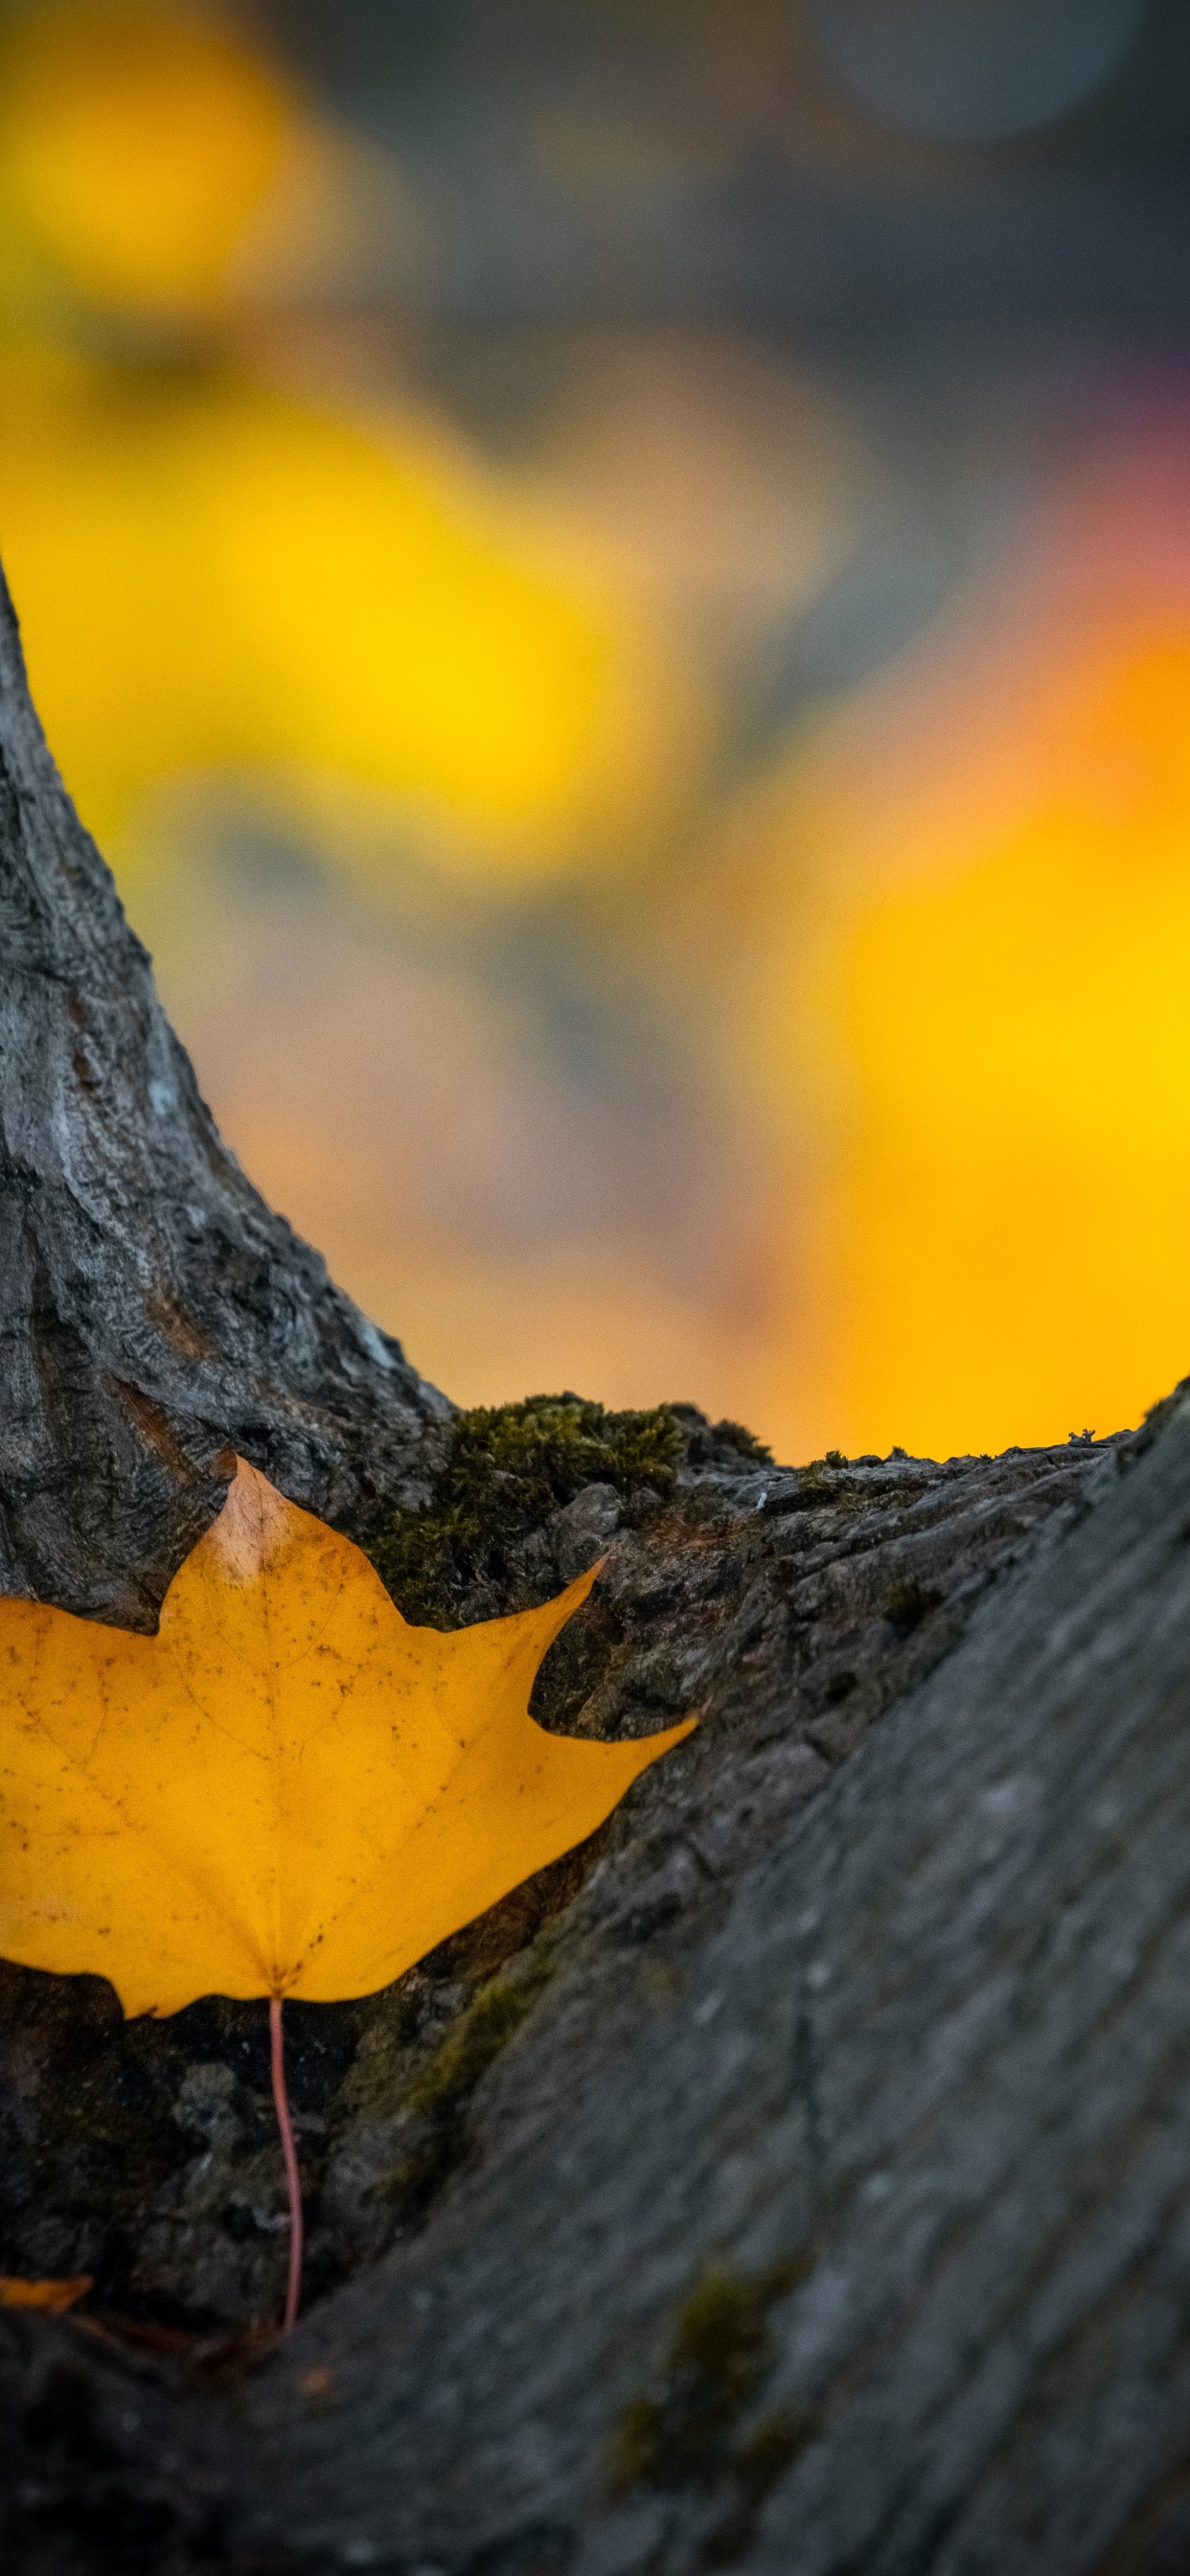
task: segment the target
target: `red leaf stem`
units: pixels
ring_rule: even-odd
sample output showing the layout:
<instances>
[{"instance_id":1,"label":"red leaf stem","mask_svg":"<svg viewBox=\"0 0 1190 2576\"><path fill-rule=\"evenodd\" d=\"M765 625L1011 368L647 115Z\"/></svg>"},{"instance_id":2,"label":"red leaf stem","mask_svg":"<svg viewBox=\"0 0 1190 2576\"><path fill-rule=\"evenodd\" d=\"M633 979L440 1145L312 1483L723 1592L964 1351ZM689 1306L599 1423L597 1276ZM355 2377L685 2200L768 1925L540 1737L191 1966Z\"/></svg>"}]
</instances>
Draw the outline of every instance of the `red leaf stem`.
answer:
<instances>
[{"instance_id":1,"label":"red leaf stem","mask_svg":"<svg viewBox=\"0 0 1190 2576\"><path fill-rule=\"evenodd\" d=\"M290 2225L288 2282L283 2327L287 2332L295 2322L300 2297L303 2251L303 2218L299 2169L285 2077L281 1996L272 1996L269 2004L272 2088L281 2140L288 2189Z\"/></svg>"}]
</instances>

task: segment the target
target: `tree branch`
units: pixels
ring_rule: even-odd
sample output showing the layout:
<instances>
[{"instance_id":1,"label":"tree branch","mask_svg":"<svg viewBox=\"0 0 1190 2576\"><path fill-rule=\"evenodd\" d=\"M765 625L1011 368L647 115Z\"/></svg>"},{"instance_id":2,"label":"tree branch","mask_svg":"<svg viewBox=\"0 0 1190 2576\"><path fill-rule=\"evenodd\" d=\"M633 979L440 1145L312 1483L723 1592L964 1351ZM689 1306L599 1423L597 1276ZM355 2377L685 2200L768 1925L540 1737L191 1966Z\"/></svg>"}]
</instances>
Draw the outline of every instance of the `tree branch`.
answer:
<instances>
[{"instance_id":1,"label":"tree branch","mask_svg":"<svg viewBox=\"0 0 1190 2576\"><path fill-rule=\"evenodd\" d=\"M245 1455L291 1497L328 1517L359 1510L372 1489L410 1502L421 1498L438 1424L451 1408L329 1279L324 1261L259 1196L222 1140L155 992L150 959L128 926L111 875L64 791L29 696L16 618L0 572L0 1588L138 1629L152 1629L170 1576L223 1503L231 1450Z\"/></svg>"}]
</instances>

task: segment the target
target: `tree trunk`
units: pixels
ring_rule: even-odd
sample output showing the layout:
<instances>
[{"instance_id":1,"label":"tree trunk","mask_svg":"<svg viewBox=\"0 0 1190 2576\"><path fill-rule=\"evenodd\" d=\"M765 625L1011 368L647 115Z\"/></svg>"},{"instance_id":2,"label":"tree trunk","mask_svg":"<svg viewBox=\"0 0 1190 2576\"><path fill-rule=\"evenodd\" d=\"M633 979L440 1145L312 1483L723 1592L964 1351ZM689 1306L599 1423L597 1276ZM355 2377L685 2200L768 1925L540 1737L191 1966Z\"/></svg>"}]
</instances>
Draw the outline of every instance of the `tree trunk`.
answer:
<instances>
[{"instance_id":1,"label":"tree trunk","mask_svg":"<svg viewBox=\"0 0 1190 2576\"><path fill-rule=\"evenodd\" d=\"M287 2048L308 2219L307 2313L283 2349L228 2352L218 2333L278 2313L287 2266L264 2008L206 1999L165 2021L126 2023L102 1978L53 1979L0 1963L0 2273L96 2276L78 2323L0 2311L0 2549L14 2576L341 2576L704 2576L1172 2576L1190 2557L1190 1757L1190 1399L1183 1388L1135 1438L979 1459L769 1465L746 1435L683 1406L622 1418L564 1399L517 1408L505 1451L489 1417L453 1416L249 1187L205 1112L99 857L74 818L31 714L7 598L0 602L0 1110L6 1401L0 1430L1 1584L78 1610L149 1627L172 1569L220 1504L229 1447L357 1534L407 1609L455 1620L539 1601L599 1553L606 1571L544 1665L533 1706L542 1723L612 1741L693 1711L698 1731L640 1781L602 1832L375 1997L286 2010Z\"/></svg>"},{"instance_id":2,"label":"tree trunk","mask_svg":"<svg viewBox=\"0 0 1190 2576\"><path fill-rule=\"evenodd\" d=\"M1086 1517L978 1607L965 1639L795 1819L797 1722L748 1759L722 1726L675 1757L651 1794L654 1886L630 1853L581 1901L557 1977L488 2096L486 2146L424 2236L327 2308L241 2399L240 2545L347 2564L437 2567L455 2576L693 2576L718 2565L783 2576L1172 2576L1190 2561L1190 1736L1190 1401L1135 1466L1114 1458ZM814 1553L812 1530L790 1523L792 1569ZM661 1840L669 1844L669 1887L655 1881ZM776 1850L767 1817L785 1801Z\"/></svg>"},{"instance_id":3,"label":"tree trunk","mask_svg":"<svg viewBox=\"0 0 1190 2576\"><path fill-rule=\"evenodd\" d=\"M263 1203L222 1141L156 997L149 958L127 925L110 874L64 792L28 694L16 619L0 573L0 1314L0 1588L138 1629L152 1629L167 1582L225 1498L229 1451L240 1451L293 1497L329 1518L354 1510L371 1492L411 1501L426 1491L426 1431L451 1409L329 1279L323 1260Z\"/></svg>"},{"instance_id":4,"label":"tree trunk","mask_svg":"<svg viewBox=\"0 0 1190 2576\"><path fill-rule=\"evenodd\" d=\"M1190 2552L1190 2073L1186 2035L1190 1822L1185 1680L1190 1647L1190 1402L1180 1404L1151 1443L794 1474L747 1464L693 1426L673 1505L639 1529L616 1529L615 1495L598 1483L536 1534L534 1578L605 1547L608 1566L549 1704L611 1735L693 1704L698 1733L641 1781L567 1884L510 1902L364 2006L293 2008L293 2082L311 2228L309 2306L294 2335L228 2389L153 2363L70 2325L0 2314L0 2528L19 2576L113 2576L133 2568L230 2575L695 2576L722 2565L756 2576L1176 2576ZM266 2179L267 2027L262 2009L200 2006L164 2025L90 2024L80 1996L63 2056L46 1981L24 1977L12 2006L10 2204L24 2192L24 2270L124 2269L123 2313L173 2282L190 2313L276 2314L284 2283L280 2157Z\"/></svg>"}]
</instances>

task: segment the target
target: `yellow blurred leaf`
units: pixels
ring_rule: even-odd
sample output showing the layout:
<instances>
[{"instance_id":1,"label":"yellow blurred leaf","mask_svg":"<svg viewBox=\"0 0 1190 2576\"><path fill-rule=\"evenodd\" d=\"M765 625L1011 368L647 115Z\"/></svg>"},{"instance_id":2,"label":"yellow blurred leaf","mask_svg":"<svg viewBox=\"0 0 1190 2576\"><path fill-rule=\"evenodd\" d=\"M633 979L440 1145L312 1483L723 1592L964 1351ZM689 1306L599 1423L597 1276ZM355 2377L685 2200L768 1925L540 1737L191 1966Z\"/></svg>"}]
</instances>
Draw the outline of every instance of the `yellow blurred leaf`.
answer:
<instances>
[{"instance_id":1,"label":"yellow blurred leaf","mask_svg":"<svg viewBox=\"0 0 1190 2576\"><path fill-rule=\"evenodd\" d=\"M242 1460L224 1509L170 1585L154 1640L25 1601L0 1601L0 1954L43 1971L105 1974L129 2013L171 2013L204 1993L332 2000L376 1990L602 1822L640 1772L689 1732L692 1720L641 1741L607 1745L551 1735L528 1717L528 1693L547 1648L593 1586L595 1567L543 1608L447 1634L407 1625L358 1549L282 1497Z\"/></svg>"},{"instance_id":2,"label":"yellow blurred leaf","mask_svg":"<svg viewBox=\"0 0 1190 2576\"><path fill-rule=\"evenodd\" d=\"M244 224L263 195L279 160L294 107L286 85L233 31L202 14L158 0L50 0L50 4L23 10L4 30L0 64L0 167L18 205L82 289L119 302L183 307L215 296Z\"/></svg>"},{"instance_id":3,"label":"yellow blurred leaf","mask_svg":"<svg viewBox=\"0 0 1190 2576\"><path fill-rule=\"evenodd\" d=\"M562 541L529 489L483 465L435 423L402 411L357 422L237 377L129 370L0 351L0 464L5 562L20 608L33 692L67 784L90 828L119 842L136 799L162 779L219 774L243 782L334 851L357 838L356 799L381 854L368 872L391 878L396 848L441 851L453 873L526 884L632 838L663 811L711 719L655 625L624 598L587 545ZM105 598L105 653L87 653L79 600Z\"/></svg>"},{"instance_id":4,"label":"yellow blurred leaf","mask_svg":"<svg viewBox=\"0 0 1190 2576\"><path fill-rule=\"evenodd\" d=\"M93 2286L93 2275L81 2275L57 2279L22 2279L0 2275L0 2307L34 2309L55 2314L64 2313L76 2304Z\"/></svg>"}]
</instances>

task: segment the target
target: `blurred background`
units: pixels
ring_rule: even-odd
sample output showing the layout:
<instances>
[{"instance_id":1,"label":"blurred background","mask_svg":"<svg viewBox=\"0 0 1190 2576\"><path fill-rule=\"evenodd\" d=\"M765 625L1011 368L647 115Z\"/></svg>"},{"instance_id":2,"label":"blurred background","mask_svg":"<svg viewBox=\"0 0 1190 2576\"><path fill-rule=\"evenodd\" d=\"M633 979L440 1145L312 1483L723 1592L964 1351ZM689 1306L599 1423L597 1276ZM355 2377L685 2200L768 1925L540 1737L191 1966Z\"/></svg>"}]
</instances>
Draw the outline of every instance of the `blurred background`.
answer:
<instances>
[{"instance_id":1,"label":"blurred background","mask_svg":"<svg viewBox=\"0 0 1190 2576\"><path fill-rule=\"evenodd\" d=\"M789 1459L823 1450L980 1450L1120 1428L1190 1367L1190 20L1184 0L261 0L213 9L161 0L11 0L0 8L0 538L39 706L71 792L109 859L216 1116L252 1176L429 1376L467 1404L569 1386L618 1406L680 1397L747 1422Z\"/></svg>"}]
</instances>

